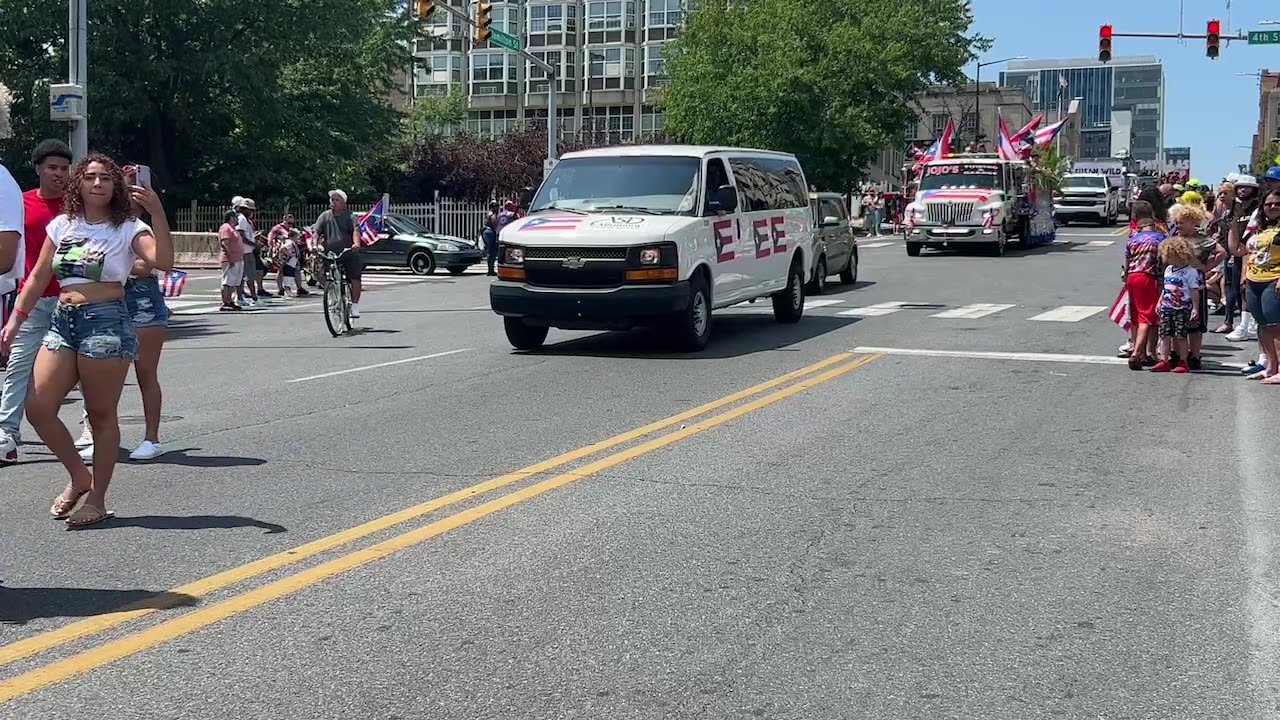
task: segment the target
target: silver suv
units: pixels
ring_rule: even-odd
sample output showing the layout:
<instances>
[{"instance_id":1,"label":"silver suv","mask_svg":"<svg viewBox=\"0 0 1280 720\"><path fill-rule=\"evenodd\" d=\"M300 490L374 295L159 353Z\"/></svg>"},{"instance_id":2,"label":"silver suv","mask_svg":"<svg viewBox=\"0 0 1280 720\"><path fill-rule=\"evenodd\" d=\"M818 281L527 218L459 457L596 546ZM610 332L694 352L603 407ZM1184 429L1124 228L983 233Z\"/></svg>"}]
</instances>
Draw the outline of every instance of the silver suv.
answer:
<instances>
[{"instance_id":1,"label":"silver suv","mask_svg":"<svg viewBox=\"0 0 1280 720\"><path fill-rule=\"evenodd\" d=\"M814 228L814 247L811 279L808 290L811 295L821 294L825 290L828 276L838 273L843 284L851 285L856 282L858 271L858 249L844 197L837 193L821 192L810 194L811 205L815 213Z\"/></svg>"}]
</instances>

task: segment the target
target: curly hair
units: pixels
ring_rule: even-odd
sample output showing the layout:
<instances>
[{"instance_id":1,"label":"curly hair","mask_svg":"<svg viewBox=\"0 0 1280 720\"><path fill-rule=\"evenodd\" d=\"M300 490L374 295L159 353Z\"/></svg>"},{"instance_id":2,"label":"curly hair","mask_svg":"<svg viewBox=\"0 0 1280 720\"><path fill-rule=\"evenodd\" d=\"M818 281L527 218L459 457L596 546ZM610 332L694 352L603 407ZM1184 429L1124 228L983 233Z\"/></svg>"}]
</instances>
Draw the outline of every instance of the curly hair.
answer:
<instances>
[{"instance_id":1,"label":"curly hair","mask_svg":"<svg viewBox=\"0 0 1280 720\"><path fill-rule=\"evenodd\" d=\"M1171 236L1160 243L1158 251L1161 261L1166 264L1181 267L1191 266L1198 262L1198 256L1194 247L1187 238L1179 236Z\"/></svg>"},{"instance_id":2,"label":"curly hair","mask_svg":"<svg viewBox=\"0 0 1280 720\"><path fill-rule=\"evenodd\" d=\"M68 184L68 192L65 200L64 213L71 218L84 217L83 180L88 167L91 163L99 163L105 167L113 182L113 190L109 205L110 223L117 226L134 218L129 192L121 167L109 157L100 153L91 153L83 158L73 167Z\"/></svg>"},{"instance_id":3,"label":"curly hair","mask_svg":"<svg viewBox=\"0 0 1280 720\"><path fill-rule=\"evenodd\" d=\"M1169 220L1174 223L1189 220L1193 221L1197 224L1202 224L1210 218L1209 214L1201 205L1193 203L1181 203L1170 208L1169 213Z\"/></svg>"}]
</instances>

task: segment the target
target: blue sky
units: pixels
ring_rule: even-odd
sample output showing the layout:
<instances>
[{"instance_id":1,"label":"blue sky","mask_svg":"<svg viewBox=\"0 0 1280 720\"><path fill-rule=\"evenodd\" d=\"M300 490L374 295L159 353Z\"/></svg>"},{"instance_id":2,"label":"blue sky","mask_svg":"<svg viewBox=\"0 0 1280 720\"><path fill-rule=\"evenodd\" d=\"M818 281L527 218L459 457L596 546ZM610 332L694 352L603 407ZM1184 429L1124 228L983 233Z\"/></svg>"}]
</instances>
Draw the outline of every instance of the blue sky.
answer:
<instances>
[{"instance_id":1,"label":"blue sky","mask_svg":"<svg viewBox=\"0 0 1280 720\"><path fill-rule=\"evenodd\" d=\"M1250 144L1258 122L1258 78L1235 75L1244 72L1256 73L1263 68L1280 71L1280 45L1249 45L1243 42L1223 43L1218 60L1207 59L1204 39L1114 38L1113 55L1154 55L1162 61L1166 77L1165 145L1192 147L1192 174L1205 182L1216 181L1249 160L1250 150L1234 146ZM1238 30L1261 29L1258 20L1280 20L1280 2L1270 0L1158 0L1123 0L1079 2L992 0L973 0L974 30L994 39L993 49L983 54L984 61L1025 54L1031 59L1097 57L1098 26L1110 22L1116 32L1179 32L1179 6L1185 4L1183 32L1204 34L1206 21L1213 17L1222 20L1224 34ZM984 80L995 80L1004 66L983 67ZM1232 22L1227 26L1227 4ZM975 74L971 64L967 74Z\"/></svg>"}]
</instances>

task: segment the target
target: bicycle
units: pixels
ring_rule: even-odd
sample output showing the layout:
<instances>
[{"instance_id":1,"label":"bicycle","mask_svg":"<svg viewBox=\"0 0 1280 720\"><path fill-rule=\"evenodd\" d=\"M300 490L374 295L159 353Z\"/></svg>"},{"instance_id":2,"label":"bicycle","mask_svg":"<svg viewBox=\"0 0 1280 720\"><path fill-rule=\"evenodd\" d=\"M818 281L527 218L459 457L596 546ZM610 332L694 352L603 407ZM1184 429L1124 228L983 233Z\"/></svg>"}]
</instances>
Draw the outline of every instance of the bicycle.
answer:
<instances>
[{"instance_id":1,"label":"bicycle","mask_svg":"<svg viewBox=\"0 0 1280 720\"><path fill-rule=\"evenodd\" d=\"M338 337L352 330L350 313L352 302L350 292L350 285L339 261L353 249L347 248L339 253L333 253L320 249L315 252L316 256L324 259L321 281L323 288L323 299L325 322L333 337Z\"/></svg>"}]
</instances>

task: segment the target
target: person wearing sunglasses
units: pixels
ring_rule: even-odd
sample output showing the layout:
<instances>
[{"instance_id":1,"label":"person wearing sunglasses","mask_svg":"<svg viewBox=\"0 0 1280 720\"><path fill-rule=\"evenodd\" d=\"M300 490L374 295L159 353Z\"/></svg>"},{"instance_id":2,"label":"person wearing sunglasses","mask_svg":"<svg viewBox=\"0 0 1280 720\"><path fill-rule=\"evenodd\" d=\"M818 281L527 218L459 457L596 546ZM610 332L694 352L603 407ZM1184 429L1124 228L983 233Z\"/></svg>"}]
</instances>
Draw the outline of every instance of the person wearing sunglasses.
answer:
<instances>
[{"instance_id":1,"label":"person wearing sunglasses","mask_svg":"<svg viewBox=\"0 0 1280 720\"><path fill-rule=\"evenodd\" d=\"M1255 225L1252 221L1248 226L1255 229L1245 239L1237 229L1233 229L1229 242L1229 249L1235 255L1246 258L1245 269L1247 303L1258 327L1258 335L1264 361L1263 369L1249 376L1269 385L1280 385L1280 294L1280 243L1276 240L1280 231L1280 187L1273 187L1261 193L1260 214Z\"/></svg>"}]
</instances>

